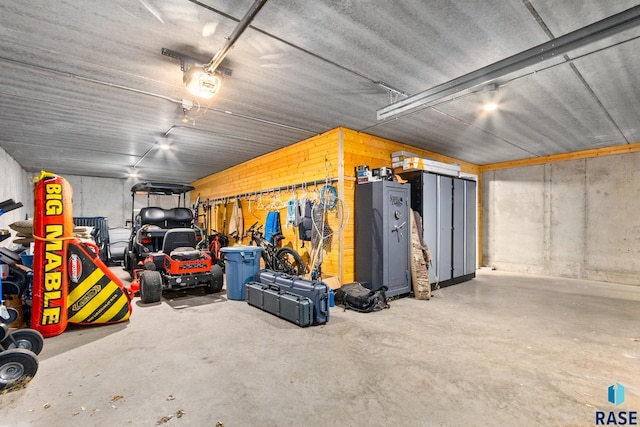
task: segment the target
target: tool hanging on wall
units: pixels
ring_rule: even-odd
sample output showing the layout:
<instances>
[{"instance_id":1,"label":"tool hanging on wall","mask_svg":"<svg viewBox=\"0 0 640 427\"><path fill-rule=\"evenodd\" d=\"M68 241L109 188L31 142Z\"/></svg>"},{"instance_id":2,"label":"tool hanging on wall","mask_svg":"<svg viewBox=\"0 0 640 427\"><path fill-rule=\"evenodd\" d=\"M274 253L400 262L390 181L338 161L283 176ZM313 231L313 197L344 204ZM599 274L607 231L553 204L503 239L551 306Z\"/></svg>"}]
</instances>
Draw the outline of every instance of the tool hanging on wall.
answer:
<instances>
[{"instance_id":1,"label":"tool hanging on wall","mask_svg":"<svg viewBox=\"0 0 640 427\"><path fill-rule=\"evenodd\" d=\"M291 184L284 186L260 190L252 192L224 196L216 198L208 199L208 203L228 203L230 199L235 198L251 200L255 203L258 209L269 209L269 204L263 203L263 198L268 197L272 197L271 201L280 207L277 208L282 209L286 208L286 204L281 199L278 204L276 194L282 191L288 191L292 189L300 188L304 190L304 195L298 199L312 198L319 199L321 195L317 194L313 198L307 194L308 187L315 187L314 193L319 193L318 185L322 184L326 185L333 182L337 182L339 178L328 178L330 179L315 180L306 182ZM249 199L251 197L254 199Z\"/></svg>"},{"instance_id":2,"label":"tool hanging on wall","mask_svg":"<svg viewBox=\"0 0 640 427\"><path fill-rule=\"evenodd\" d=\"M227 230L227 215L228 199L226 199L224 200L223 209L223 225L221 231L223 234L228 235L230 235L229 234Z\"/></svg>"},{"instance_id":3,"label":"tool hanging on wall","mask_svg":"<svg viewBox=\"0 0 640 427\"><path fill-rule=\"evenodd\" d=\"M195 224L198 225L199 221L199 217L201 216L199 212L200 210L200 194L198 194L196 201L194 205L193 212L194 210L194 216Z\"/></svg>"},{"instance_id":4,"label":"tool hanging on wall","mask_svg":"<svg viewBox=\"0 0 640 427\"><path fill-rule=\"evenodd\" d=\"M206 239L209 234L209 223L210 219L209 218L208 201L204 201L203 203L202 201L202 212L203 219L202 223L203 233L203 239Z\"/></svg>"},{"instance_id":5,"label":"tool hanging on wall","mask_svg":"<svg viewBox=\"0 0 640 427\"><path fill-rule=\"evenodd\" d=\"M207 215L207 220L206 231L207 237L211 232L212 229L211 226L212 217L211 219L212 211L212 205L208 200L207 202L207 207L206 205Z\"/></svg>"},{"instance_id":6,"label":"tool hanging on wall","mask_svg":"<svg viewBox=\"0 0 640 427\"><path fill-rule=\"evenodd\" d=\"M240 198L237 196L235 202L232 208L232 213L229 225L229 236L233 238L237 241L240 241L244 231L243 217L241 203Z\"/></svg>"},{"instance_id":7,"label":"tool hanging on wall","mask_svg":"<svg viewBox=\"0 0 640 427\"><path fill-rule=\"evenodd\" d=\"M323 250L326 243L326 235L330 235L332 231L325 229L329 226L325 223L326 217L326 212L328 207L330 192L325 189L331 184L330 175L331 166L327 155L325 158L325 163L326 175L325 184L320 192L315 189L319 197L319 202L313 206L312 210L311 219L313 224L312 231L312 250L310 274L312 280L322 280L322 275ZM335 206L335 198L338 198L333 187L335 197L333 201L333 206Z\"/></svg>"},{"instance_id":8,"label":"tool hanging on wall","mask_svg":"<svg viewBox=\"0 0 640 427\"><path fill-rule=\"evenodd\" d=\"M212 206L213 212L212 217L213 223L210 231L211 233L214 229L216 231L220 231L225 232L223 231L225 230L220 228L220 202L218 201L215 202L209 201L210 204L213 203L213 208Z\"/></svg>"}]
</instances>

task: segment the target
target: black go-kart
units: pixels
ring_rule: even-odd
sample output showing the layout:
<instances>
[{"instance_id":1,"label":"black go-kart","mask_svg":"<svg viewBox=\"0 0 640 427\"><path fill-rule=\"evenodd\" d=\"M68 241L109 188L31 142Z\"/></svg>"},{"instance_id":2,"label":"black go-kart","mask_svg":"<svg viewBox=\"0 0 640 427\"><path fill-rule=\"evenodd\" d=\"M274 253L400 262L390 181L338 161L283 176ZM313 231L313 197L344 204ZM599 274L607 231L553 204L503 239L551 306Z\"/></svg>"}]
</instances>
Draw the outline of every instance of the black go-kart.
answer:
<instances>
[{"instance_id":1,"label":"black go-kart","mask_svg":"<svg viewBox=\"0 0 640 427\"><path fill-rule=\"evenodd\" d=\"M132 230L128 245L124 266L133 280L131 288L134 292L139 292L142 303L153 303L159 301L164 290L181 290L189 288L204 287L206 293L219 293L223 285L223 272L220 266L212 261L202 230L196 226L193 213L186 205L186 193L193 190L193 186L182 184L145 182L136 184L132 188L132 204L135 213L135 197L142 195L147 196L147 206L140 209L137 215L132 213ZM177 206L169 208L150 206L151 196L160 196L177 197Z\"/></svg>"}]
</instances>

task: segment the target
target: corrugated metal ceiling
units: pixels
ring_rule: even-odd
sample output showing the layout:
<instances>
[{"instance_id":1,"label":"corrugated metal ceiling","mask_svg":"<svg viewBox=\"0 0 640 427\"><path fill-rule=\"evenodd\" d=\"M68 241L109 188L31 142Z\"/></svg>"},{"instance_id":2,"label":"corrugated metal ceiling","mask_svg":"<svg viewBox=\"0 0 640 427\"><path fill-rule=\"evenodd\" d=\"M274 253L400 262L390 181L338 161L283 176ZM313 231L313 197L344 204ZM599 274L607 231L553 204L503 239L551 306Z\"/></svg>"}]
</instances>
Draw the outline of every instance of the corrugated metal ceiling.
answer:
<instances>
[{"instance_id":1,"label":"corrugated metal ceiling","mask_svg":"<svg viewBox=\"0 0 640 427\"><path fill-rule=\"evenodd\" d=\"M299 2L268 0L221 65L232 70L216 99L200 102L185 90L179 60L160 54L163 47L209 62L253 3L249 0L33 1L26 1L0 3L0 145L28 171L50 170L62 174L124 178L134 164L144 179L191 181L341 125L478 164L485 164L640 141L640 40L639 26L501 79L498 93L476 92L393 120L377 121L376 111L390 103L390 95L378 81L411 95L440 84L638 5L636 1L565 0L559 3L527 0L369 2L359 0ZM488 115L479 108L488 96L498 96L500 108ZM155 145L165 135L173 149L164 152ZM193 104L184 123L183 105Z\"/></svg>"}]
</instances>

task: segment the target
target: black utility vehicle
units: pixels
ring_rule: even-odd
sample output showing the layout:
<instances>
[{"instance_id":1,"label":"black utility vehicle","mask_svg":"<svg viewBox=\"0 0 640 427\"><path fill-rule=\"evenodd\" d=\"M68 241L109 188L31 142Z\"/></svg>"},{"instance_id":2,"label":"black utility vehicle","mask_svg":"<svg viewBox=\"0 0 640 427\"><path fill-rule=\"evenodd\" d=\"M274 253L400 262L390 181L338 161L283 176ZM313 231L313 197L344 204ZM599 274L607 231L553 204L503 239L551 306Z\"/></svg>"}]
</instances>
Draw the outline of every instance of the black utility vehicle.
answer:
<instances>
[{"instance_id":1,"label":"black utility vehicle","mask_svg":"<svg viewBox=\"0 0 640 427\"><path fill-rule=\"evenodd\" d=\"M135 291L139 290L141 301L146 304L159 301L163 290L178 290L203 286L207 293L219 292L223 285L223 273L220 266L213 263L210 255L206 249L207 242L201 229L195 224L192 210L186 206L186 194L195 188L185 184L147 182L135 184L132 188L132 230L125 258L124 267L133 280L131 288ZM160 196L153 199L177 198L176 206L170 207L150 206L152 196ZM135 214L136 196L147 196L147 206L141 208L138 214ZM162 206L169 206L163 199Z\"/></svg>"}]
</instances>

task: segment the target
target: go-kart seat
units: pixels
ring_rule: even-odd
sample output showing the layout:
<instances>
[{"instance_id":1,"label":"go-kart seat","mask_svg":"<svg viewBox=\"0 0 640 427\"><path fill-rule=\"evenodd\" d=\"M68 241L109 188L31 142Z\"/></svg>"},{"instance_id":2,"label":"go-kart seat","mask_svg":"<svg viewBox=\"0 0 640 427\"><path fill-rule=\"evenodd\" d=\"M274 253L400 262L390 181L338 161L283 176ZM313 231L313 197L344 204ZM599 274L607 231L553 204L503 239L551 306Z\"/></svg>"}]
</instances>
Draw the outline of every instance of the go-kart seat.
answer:
<instances>
[{"instance_id":1,"label":"go-kart seat","mask_svg":"<svg viewBox=\"0 0 640 427\"><path fill-rule=\"evenodd\" d=\"M196 245L196 237L195 230L187 228L176 228L167 230L164 239L162 250L164 254L169 255L172 259L181 260L190 260L199 259L203 256L201 252L195 249Z\"/></svg>"},{"instance_id":2,"label":"go-kart seat","mask_svg":"<svg viewBox=\"0 0 640 427\"><path fill-rule=\"evenodd\" d=\"M184 207L176 207L168 210L167 214L167 228L186 228L190 227L193 220L193 215L192 211L188 208Z\"/></svg>"},{"instance_id":3,"label":"go-kart seat","mask_svg":"<svg viewBox=\"0 0 640 427\"><path fill-rule=\"evenodd\" d=\"M158 207L145 207L141 209L139 214L140 216L141 225L155 225L165 229L165 222L167 218L166 210Z\"/></svg>"}]
</instances>

